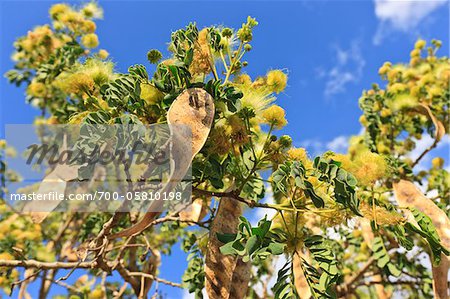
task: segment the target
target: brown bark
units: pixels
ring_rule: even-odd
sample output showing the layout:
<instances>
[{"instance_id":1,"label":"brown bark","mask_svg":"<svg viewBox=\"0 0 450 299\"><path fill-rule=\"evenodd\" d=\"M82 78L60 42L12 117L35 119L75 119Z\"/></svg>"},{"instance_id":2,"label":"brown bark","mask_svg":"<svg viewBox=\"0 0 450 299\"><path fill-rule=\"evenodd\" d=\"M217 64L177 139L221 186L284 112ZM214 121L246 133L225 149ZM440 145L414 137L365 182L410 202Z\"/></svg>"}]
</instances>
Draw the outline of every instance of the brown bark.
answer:
<instances>
[{"instance_id":1,"label":"brown bark","mask_svg":"<svg viewBox=\"0 0 450 299\"><path fill-rule=\"evenodd\" d=\"M246 263L242 262L241 258L229 255L222 255L219 248L223 245L217 238L217 233L236 233L239 221L239 217L242 213L242 209L241 204L231 198L223 197L220 201L216 215L212 223L208 243L208 249L206 254L205 271L206 278L205 285L208 298L213 299L239 299L244 298L247 292L250 276L250 271L251 263Z\"/></svg>"}]
</instances>

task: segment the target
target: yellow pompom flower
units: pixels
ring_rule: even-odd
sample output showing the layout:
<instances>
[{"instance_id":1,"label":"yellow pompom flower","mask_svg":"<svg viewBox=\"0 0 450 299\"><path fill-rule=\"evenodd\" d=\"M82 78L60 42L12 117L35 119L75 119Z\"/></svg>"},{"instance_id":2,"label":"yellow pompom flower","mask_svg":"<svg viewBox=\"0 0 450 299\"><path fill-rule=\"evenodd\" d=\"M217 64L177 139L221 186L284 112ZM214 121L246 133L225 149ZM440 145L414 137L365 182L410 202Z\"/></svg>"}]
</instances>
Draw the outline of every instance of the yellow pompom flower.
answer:
<instances>
[{"instance_id":1,"label":"yellow pompom flower","mask_svg":"<svg viewBox=\"0 0 450 299\"><path fill-rule=\"evenodd\" d=\"M285 118L285 113L284 109L277 105L273 105L268 108L262 112L262 117L267 124L271 125L275 128L277 129L281 129L283 127L287 124L287 120Z\"/></svg>"},{"instance_id":2,"label":"yellow pompom flower","mask_svg":"<svg viewBox=\"0 0 450 299\"><path fill-rule=\"evenodd\" d=\"M0 260L14 260L14 256L10 255L12 254L6 252L2 252L1 254L0 252Z\"/></svg>"},{"instance_id":3,"label":"yellow pompom flower","mask_svg":"<svg viewBox=\"0 0 450 299\"><path fill-rule=\"evenodd\" d=\"M266 83L273 93L274 92L279 93L283 91L286 88L288 76L283 72L280 70L273 70L268 72L267 77Z\"/></svg>"},{"instance_id":4,"label":"yellow pompom flower","mask_svg":"<svg viewBox=\"0 0 450 299\"><path fill-rule=\"evenodd\" d=\"M417 97L415 97L407 93L402 93L404 94L399 94L394 97L388 101L387 100L387 105L393 112L397 112L402 110L405 109L412 108L418 105L419 102Z\"/></svg>"},{"instance_id":5,"label":"yellow pompom flower","mask_svg":"<svg viewBox=\"0 0 450 299\"><path fill-rule=\"evenodd\" d=\"M407 89L407 85L406 85L402 83L395 83L391 85L388 90L390 91L388 92L396 93L405 91Z\"/></svg>"},{"instance_id":6,"label":"yellow pompom flower","mask_svg":"<svg viewBox=\"0 0 450 299\"><path fill-rule=\"evenodd\" d=\"M294 148L290 148L287 152L288 157L293 160L298 161L300 161L304 163L308 159L307 152L305 148L298 148L292 147Z\"/></svg>"},{"instance_id":7,"label":"yellow pompom flower","mask_svg":"<svg viewBox=\"0 0 450 299\"><path fill-rule=\"evenodd\" d=\"M373 207L364 202L362 202L360 206L360 210L364 217L365 218L372 221L376 221L377 224L382 225L387 225L398 224L403 223L405 219L398 213L394 211L389 211L383 207L377 206Z\"/></svg>"},{"instance_id":8,"label":"yellow pompom flower","mask_svg":"<svg viewBox=\"0 0 450 299\"><path fill-rule=\"evenodd\" d=\"M56 19L57 19L59 15L63 14L71 10L71 8L66 4L59 3L52 6L51 7L49 11L51 18Z\"/></svg>"},{"instance_id":9,"label":"yellow pompom flower","mask_svg":"<svg viewBox=\"0 0 450 299\"><path fill-rule=\"evenodd\" d=\"M65 12L58 16L58 20L65 24L67 26L73 31L76 29L76 26L81 23L84 19L82 15L77 12L72 10L69 10Z\"/></svg>"},{"instance_id":10,"label":"yellow pompom flower","mask_svg":"<svg viewBox=\"0 0 450 299\"><path fill-rule=\"evenodd\" d=\"M88 75L84 73L74 73L76 74L71 74L67 79L63 81L61 85L61 89L67 93L74 93L76 94L82 92L89 92L93 90L95 85L95 83L93 79Z\"/></svg>"},{"instance_id":11,"label":"yellow pompom flower","mask_svg":"<svg viewBox=\"0 0 450 299\"><path fill-rule=\"evenodd\" d=\"M99 44L98 36L96 34L92 33L91 33L83 36L81 39L82 44L87 48L96 48Z\"/></svg>"},{"instance_id":12,"label":"yellow pompom flower","mask_svg":"<svg viewBox=\"0 0 450 299\"><path fill-rule=\"evenodd\" d=\"M417 49L423 49L426 45L426 41L421 39L417 40L414 47Z\"/></svg>"},{"instance_id":13,"label":"yellow pompom flower","mask_svg":"<svg viewBox=\"0 0 450 299\"><path fill-rule=\"evenodd\" d=\"M368 185L372 184L376 181L384 177L387 171L387 165L385 159L381 156L375 153L368 151L364 151L356 156L353 162L353 167L349 171L354 174L357 179L360 183L364 185Z\"/></svg>"},{"instance_id":14,"label":"yellow pompom flower","mask_svg":"<svg viewBox=\"0 0 450 299\"><path fill-rule=\"evenodd\" d=\"M200 31L198 35L197 43L194 48L193 60L189 68L190 73L196 76L204 74L207 74L211 72L211 66L213 62L213 57L211 56L211 52L210 45L208 41L208 29L206 28Z\"/></svg>"},{"instance_id":15,"label":"yellow pompom flower","mask_svg":"<svg viewBox=\"0 0 450 299\"><path fill-rule=\"evenodd\" d=\"M251 87L255 88L256 89L261 89L259 88L267 89L267 85L266 78L262 77L259 77L252 83Z\"/></svg>"},{"instance_id":16,"label":"yellow pompom flower","mask_svg":"<svg viewBox=\"0 0 450 299\"><path fill-rule=\"evenodd\" d=\"M381 68L380 66L379 72L378 70L379 75L386 75L391 68L392 64L389 62L385 62Z\"/></svg>"},{"instance_id":17,"label":"yellow pompom flower","mask_svg":"<svg viewBox=\"0 0 450 299\"><path fill-rule=\"evenodd\" d=\"M420 58L419 57L415 57L410 60L410 65L413 66L413 67L418 65L420 61Z\"/></svg>"},{"instance_id":18,"label":"yellow pompom flower","mask_svg":"<svg viewBox=\"0 0 450 299\"><path fill-rule=\"evenodd\" d=\"M399 70L397 69L391 69L389 72L388 70L387 77L389 81L394 81L397 77L399 73Z\"/></svg>"},{"instance_id":19,"label":"yellow pompom flower","mask_svg":"<svg viewBox=\"0 0 450 299\"><path fill-rule=\"evenodd\" d=\"M252 81L251 82L251 77L247 74L241 74L237 76L236 76L234 80L235 83L238 84L247 85L251 85Z\"/></svg>"},{"instance_id":20,"label":"yellow pompom flower","mask_svg":"<svg viewBox=\"0 0 450 299\"><path fill-rule=\"evenodd\" d=\"M228 129L224 126L218 126L214 128L213 128L210 134L209 141L210 147L208 151L209 153L223 155L229 152L232 146L230 140L230 136L224 133Z\"/></svg>"},{"instance_id":21,"label":"yellow pompom flower","mask_svg":"<svg viewBox=\"0 0 450 299\"><path fill-rule=\"evenodd\" d=\"M85 20L82 24L81 26L83 31L87 33L94 33L96 29L96 23L91 20Z\"/></svg>"},{"instance_id":22,"label":"yellow pompom flower","mask_svg":"<svg viewBox=\"0 0 450 299\"><path fill-rule=\"evenodd\" d=\"M87 59L85 63L77 68L77 72L86 74L90 76L98 86L100 86L110 81L114 80L117 77L114 73L114 64L109 61L102 61L98 59L91 58Z\"/></svg>"},{"instance_id":23,"label":"yellow pompom flower","mask_svg":"<svg viewBox=\"0 0 450 299\"><path fill-rule=\"evenodd\" d=\"M383 117L388 117L392 115L392 110L387 108L383 108L380 113L380 116Z\"/></svg>"},{"instance_id":24,"label":"yellow pompom flower","mask_svg":"<svg viewBox=\"0 0 450 299\"><path fill-rule=\"evenodd\" d=\"M435 169L442 169L442 168L444 164L444 159L440 157L436 157L432 159L432 167Z\"/></svg>"},{"instance_id":25,"label":"yellow pompom flower","mask_svg":"<svg viewBox=\"0 0 450 299\"><path fill-rule=\"evenodd\" d=\"M268 108L271 103L276 99L273 97L271 92L264 88L254 88L253 85L241 84L239 88L243 94L243 96L240 101L240 109L248 108L254 111L256 115L258 120L259 120L261 116L263 111Z\"/></svg>"},{"instance_id":26,"label":"yellow pompom flower","mask_svg":"<svg viewBox=\"0 0 450 299\"><path fill-rule=\"evenodd\" d=\"M368 121L365 115L361 115L359 119L359 121L363 126L367 126L368 125Z\"/></svg>"},{"instance_id":27,"label":"yellow pompom flower","mask_svg":"<svg viewBox=\"0 0 450 299\"><path fill-rule=\"evenodd\" d=\"M420 57L420 53L421 53L420 49L415 49L410 52L410 57L412 58L416 57Z\"/></svg>"},{"instance_id":28,"label":"yellow pompom flower","mask_svg":"<svg viewBox=\"0 0 450 299\"><path fill-rule=\"evenodd\" d=\"M428 87L427 92L430 97L438 97L442 95L443 95L444 92L445 91L440 88L436 86L433 86L429 88Z\"/></svg>"},{"instance_id":29,"label":"yellow pompom flower","mask_svg":"<svg viewBox=\"0 0 450 299\"><path fill-rule=\"evenodd\" d=\"M249 134L245 125L244 121L235 114L233 114L227 118L227 124L229 125L230 129L231 137L236 145L241 145L246 144L249 140Z\"/></svg>"},{"instance_id":30,"label":"yellow pompom flower","mask_svg":"<svg viewBox=\"0 0 450 299\"><path fill-rule=\"evenodd\" d=\"M98 51L98 54L99 58L104 59L108 58L109 54L106 50L102 49Z\"/></svg>"},{"instance_id":31,"label":"yellow pompom flower","mask_svg":"<svg viewBox=\"0 0 450 299\"><path fill-rule=\"evenodd\" d=\"M148 105L153 105L159 102L163 99L164 95L155 87L153 85L149 84L141 83L143 84L140 84L141 91L140 96Z\"/></svg>"},{"instance_id":32,"label":"yellow pompom flower","mask_svg":"<svg viewBox=\"0 0 450 299\"><path fill-rule=\"evenodd\" d=\"M95 2L91 2L87 4L80 10L85 17L90 18L95 18L99 19L103 17L103 11Z\"/></svg>"},{"instance_id":33,"label":"yellow pompom flower","mask_svg":"<svg viewBox=\"0 0 450 299\"><path fill-rule=\"evenodd\" d=\"M28 86L27 90L27 94L31 96L41 98L45 96L47 91L45 84L40 82L33 82Z\"/></svg>"}]
</instances>

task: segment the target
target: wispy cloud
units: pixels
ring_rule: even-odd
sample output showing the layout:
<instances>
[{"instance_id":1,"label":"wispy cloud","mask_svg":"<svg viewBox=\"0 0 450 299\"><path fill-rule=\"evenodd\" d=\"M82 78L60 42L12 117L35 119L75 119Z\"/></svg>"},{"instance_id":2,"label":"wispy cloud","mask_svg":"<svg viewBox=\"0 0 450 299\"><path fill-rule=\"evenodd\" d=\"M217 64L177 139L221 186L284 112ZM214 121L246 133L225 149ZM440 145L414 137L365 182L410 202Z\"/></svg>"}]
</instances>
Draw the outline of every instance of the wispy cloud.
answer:
<instances>
[{"instance_id":1,"label":"wispy cloud","mask_svg":"<svg viewBox=\"0 0 450 299\"><path fill-rule=\"evenodd\" d=\"M332 151L338 153L346 153L348 148L348 141L350 136L341 135L341 136L336 137L329 141L321 141L313 139L305 140L300 143L300 146L306 148L311 158L312 157L319 155L327 151Z\"/></svg>"},{"instance_id":2,"label":"wispy cloud","mask_svg":"<svg viewBox=\"0 0 450 299\"><path fill-rule=\"evenodd\" d=\"M343 49L339 46L334 46L334 53L335 65L329 69L320 68L318 71L318 77L326 80L324 92L325 96L328 97L340 93L345 92L347 85L358 82L362 75L363 69L365 65L365 61L362 55L359 42L355 40L353 41L348 49Z\"/></svg>"},{"instance_id":3,"label":"wispy cloud","mask_svg":"<svg viewBox=\"0 0 450 299\"><path fill-rule=\"evenodd\" d=\"M377 31L373 39L374 44L379 45L385 37L393 31L409 32L417 27L424 19L441 6L449 2L446 0L374 0L375 8L375 15L380 21Z\"/></svg>"}]
</instances>

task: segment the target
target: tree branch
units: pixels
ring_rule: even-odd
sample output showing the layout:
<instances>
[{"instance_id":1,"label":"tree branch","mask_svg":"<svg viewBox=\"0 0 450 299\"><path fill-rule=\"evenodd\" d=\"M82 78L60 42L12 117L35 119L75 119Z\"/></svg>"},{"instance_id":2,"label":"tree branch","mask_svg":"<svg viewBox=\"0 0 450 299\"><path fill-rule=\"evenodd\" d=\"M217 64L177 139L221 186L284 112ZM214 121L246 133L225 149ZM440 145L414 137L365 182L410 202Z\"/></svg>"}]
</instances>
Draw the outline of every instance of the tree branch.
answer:
<instances>
[{"instance_id":1,"label":"tree branch","mask_svg":"<svg viewBox=\"0 0 450 299\"><path fill-rule=\"evenodd\" d=\"M95 261L87 262L43 262L35 260L0 260L0 267L20 267L27 268L50 269L71 269L75 267L78 268L82 268L87 269L92 268L96 268L97 264Z\"/></svg>"}]
</instances>

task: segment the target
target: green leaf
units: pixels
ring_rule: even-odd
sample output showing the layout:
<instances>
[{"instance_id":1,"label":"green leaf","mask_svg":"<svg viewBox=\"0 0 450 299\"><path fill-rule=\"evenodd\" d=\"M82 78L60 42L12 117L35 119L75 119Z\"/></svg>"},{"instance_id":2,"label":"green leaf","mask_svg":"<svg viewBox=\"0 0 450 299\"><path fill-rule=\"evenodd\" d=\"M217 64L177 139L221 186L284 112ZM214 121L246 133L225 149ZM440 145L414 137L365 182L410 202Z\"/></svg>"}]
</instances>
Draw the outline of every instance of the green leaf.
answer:
<instances>
[{"instance_id":1,"label":"green leaf","mask_svg":"<svg viewBox=\"0 0 450 299\"><path fill-rule=\"evenodd\" d=\"M295 281L294 274L292 268L292 261L287 261L285 265L279 270L277 276L277 280L272 289L274 295L274 299L295 298L300 298L297 292L294 282Z\"/></svg>"},{"instance_id":2,"label":"green leaf","mask_svg":"<svg viewBox=\"0 0 450 299\"><path fill-rule=\"evenodd\" d=\"M237 234L225 233L222 234L218 233L216 234L219 241L223 243L227 243L232 241L236 239Z\"/></svg>"},{"instance_id":3,"label":"green leaf","mask_svg":"<svg viewBox=\"0 0 450 299\"><path fill-rule=\"evenodd\" d=\"M261 245L261 241L258 238L258 236L254 235L247 240L246 247L247 254L250 255L254 253L260 246Z\"/></svg>"},{"instance_id":4,"label":"green leaf","mask_svg":"<svg viewBox=\"0 0 450 299\"><path fill-rule=\"evenodd\" d=\"M321 275L318 269L316 269L305 261L302 262L302 269L303 269L314 298L336 298L336 295L333 290L334 286L340 275L338 267L337 257L333 253L330 241L318 235L312 235L314 236L307 237L304 242L305 246L309 249L312 259L317 262L318 266L322 270Z\"/></svg>"},{"instance_id":5,"label":"green leaf","mask_svg":"<svg viewBox=\"0 0 450 299\"><path fill-rule=\"evenodd\" d=\"M389 271L391 274L392 275L396 277L399 277L401 274L402 273L401 270L398 269L394 264L390 263L386 265L388 266L387 267Z\"/></svg>"}]
</instances>

